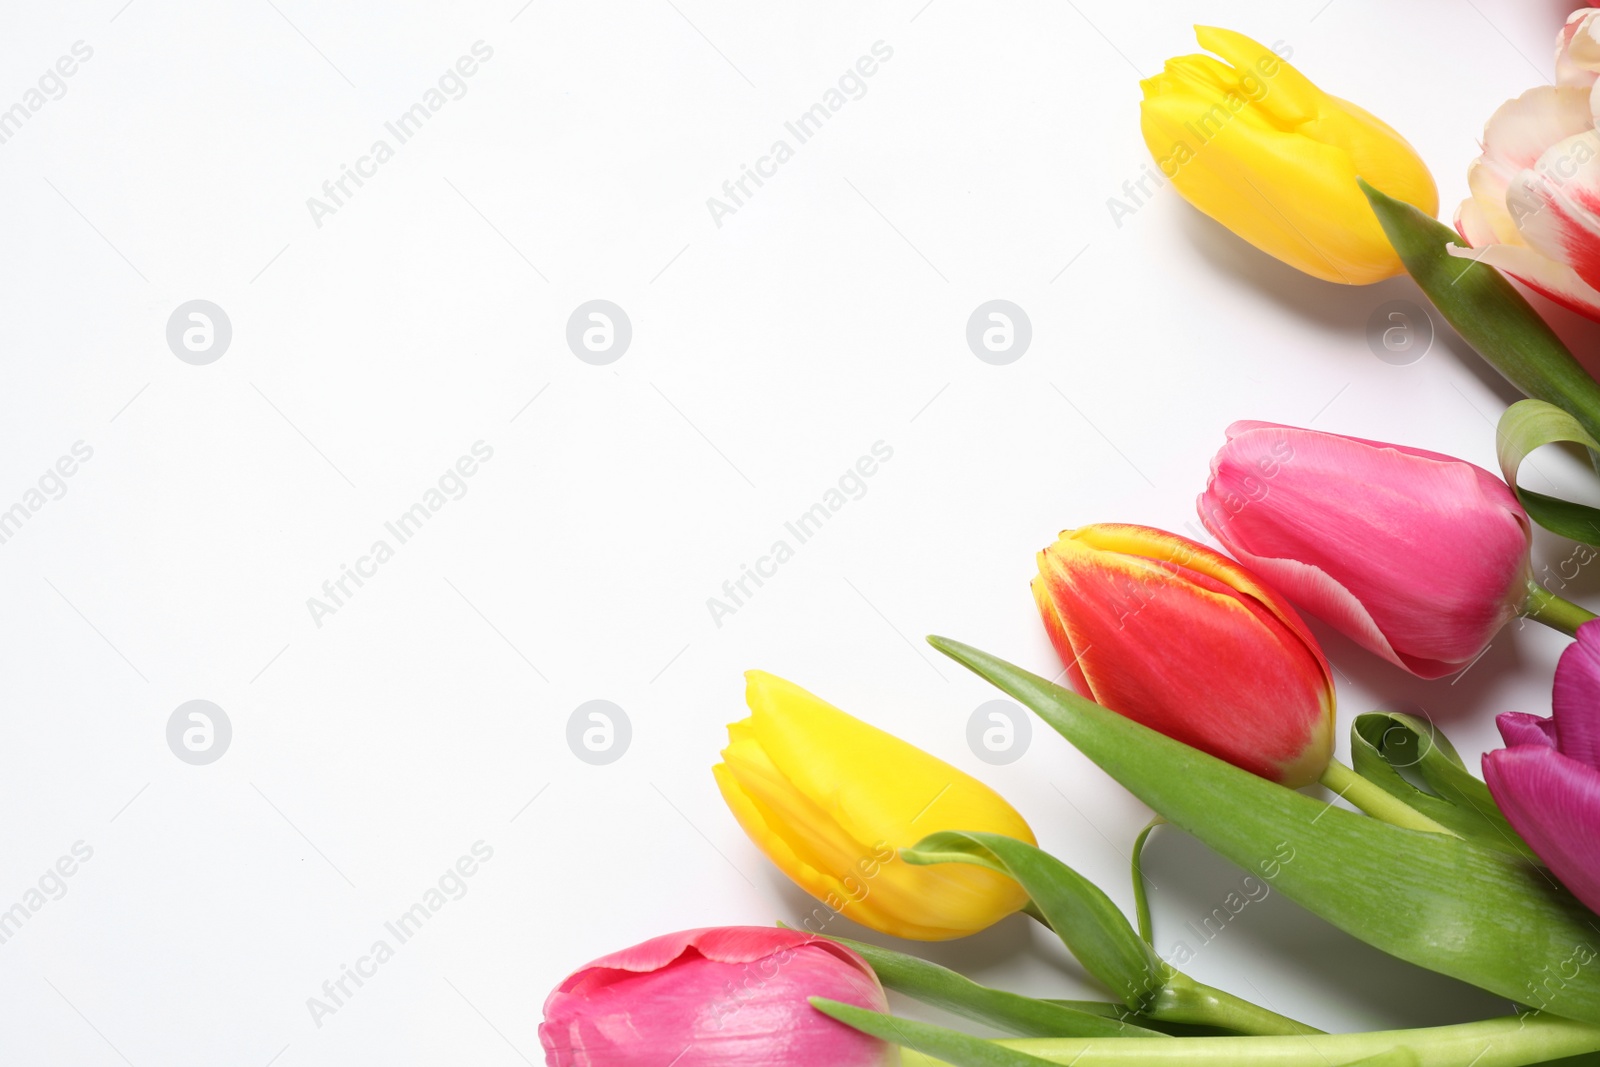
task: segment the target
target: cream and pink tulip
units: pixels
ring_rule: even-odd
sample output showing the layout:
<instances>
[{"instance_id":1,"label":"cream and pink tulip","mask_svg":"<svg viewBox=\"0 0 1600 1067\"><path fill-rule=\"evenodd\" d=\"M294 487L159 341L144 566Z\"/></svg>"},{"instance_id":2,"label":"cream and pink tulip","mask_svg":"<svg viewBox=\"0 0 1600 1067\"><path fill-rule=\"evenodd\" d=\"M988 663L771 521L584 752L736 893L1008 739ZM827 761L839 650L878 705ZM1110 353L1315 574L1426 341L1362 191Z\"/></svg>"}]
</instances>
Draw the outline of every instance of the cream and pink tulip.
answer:
<instances>
[{"instance_id":1,"label":"cream and pink tulip","mask_svg":"<svg viewBox=\"0 0 1600 1067\"><path fill-rule=\"evenodd\" d=\"M1471 247L1458 253L1498 268L1554 300L1588 317L1600 320L1600 135L1595 128L1600 112L1600 10L1584 9L1572 13L1558 36L1556 48L1556 84L1536 87L1503 104L1488 121L1482 139L1482 155L1468 168L1469 197L1456 212L1456 228Z\"/></svg>"}]
</instances>

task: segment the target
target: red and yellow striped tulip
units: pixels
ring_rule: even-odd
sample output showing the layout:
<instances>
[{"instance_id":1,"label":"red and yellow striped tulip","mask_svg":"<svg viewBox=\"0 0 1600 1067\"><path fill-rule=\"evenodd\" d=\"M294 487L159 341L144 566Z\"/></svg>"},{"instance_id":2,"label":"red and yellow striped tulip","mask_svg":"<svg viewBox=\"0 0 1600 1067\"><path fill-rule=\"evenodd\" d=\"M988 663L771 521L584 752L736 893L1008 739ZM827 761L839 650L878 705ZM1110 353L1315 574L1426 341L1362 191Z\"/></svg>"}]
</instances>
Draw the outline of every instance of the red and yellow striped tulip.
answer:
<instances>
[{"instance_id":1,"label":"red and yellow striped tulip","mask_svg":"<svg viewBox=\"0 0 1600 1067\"><path fill-rule=\"evenodd\" d=\"M1335 716L1334 686L1328 663L1304 623L1286 601L1238 564L1187 538L1141 525L1094 524L1062 533L1056 543L1038 554L1039 575L1031 585L1049 637L1065 664L1068 682L1078 693L1136 721L1261 776L1295 788L1320 780L1333 756Z\"/></svg>"}]
</instances>

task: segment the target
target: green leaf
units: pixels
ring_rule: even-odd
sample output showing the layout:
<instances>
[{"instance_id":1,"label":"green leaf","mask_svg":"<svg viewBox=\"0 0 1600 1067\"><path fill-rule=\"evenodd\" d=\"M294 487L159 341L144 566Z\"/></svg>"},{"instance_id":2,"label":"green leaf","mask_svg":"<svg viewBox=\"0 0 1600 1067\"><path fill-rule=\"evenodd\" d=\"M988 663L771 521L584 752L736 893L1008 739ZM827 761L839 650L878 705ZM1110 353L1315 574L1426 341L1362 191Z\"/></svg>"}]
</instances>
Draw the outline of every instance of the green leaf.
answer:
<instances>
[{"instance_id":1,"label":"green leaf","mask_svg":"<svg viewBox=\"0 0 1600 1067\"><path fill-rule=\"evenodd\" d=\"M939 1059L952 1067L1049 1067L1051 1062L992 1042L936 1025L900 1018L820 997L814 997L809 1001L815 1009L864 1033Z\"/></svg>"},{"instance_id":2,"label":"green leaf","mask_svg":"<svg viewBox=\"0 0 1600 1067\"><path fill-rule=\"evenodd\" d=\"M1160 1037L1162 1033L1124 1021L1129 1011L1120 1005L1105 1005L1106 1011L1089 1012L1073 1006L1029 997L980 985L954 971L907 954L837 936L820 935L851 949L867 961L886 988L926 1003L1021 1036Z\"/></svg>"},{"instance_id":3,"label":"green leaf","mask_svg":"<svg viewBox=\"0 0 1600 1067\"><path fill-rule=\"evenodd\" d=\"M1503 851L1537 864L1537 857L1505 819L1484 783L1470 773L1448 740L1429 723L1401 713L1378 712L1358 716L1351 733L1352 763L1362 776L1459 835L1485 847ZM1428 790L1419 789L1401 773L1405 769L1422 779Z\"/></svg>"},{"instance_id":4,"label":"green leaf","mask_svg":"<svg viewBox=\"0 0 1600 1067\"><path fill-rule=\"evenodd\" d=\"M1029 844L999 834L950 831L929 835L911 849L901 849L900 858L911 864L928 865L952 862L980 865L1010 877L1021 885L1047 922L1079 962L1133 1011L1143 1011L1167 983L1168 970L1151 947L1142 940L1119 908L1099 888L1053 856Z\"/></svg>"},{"instance_id":5,"label":"green leaf","mask_svg":"<svg viewBox=\"0 0 1600 1067\"><path fill-rule=\"evenodd\" d=\"M1013 665L959 642L933 637L930 643L1027 706L1151 808L1231 861L1272 882L1275 889L1341 929L1397 957L1520 1002L1536 989L1549 1012L1597 1024L1600 1016L1600 920L1537 866L1463 839L1399 828L1325 803L1263 779L1133 722ZM1561 973L1564 982L1548 982L1550 971Z\"/></svg>"},{"instance_id":6,"label":"green leaf","mask_svg":"<svg viewBox=\"0 0 1600 1067\"><path fill-rule=\"evenodd\" d=\"M1541 526L1559 535L1591 545L1600 545L1600 509L1521 488L1518 483L1519 466L1527 456L1544 445L1561 442L1578 444L1600 454L1600 443L1570 414L1553 404L1531 399L1518 402L1504 412L1497 426L1497 453L1503 476L1528 514Z\"/></svg>"},{"instance_id":7,"label":"green leaf","mask_svg":"<svg viewBox=\"0 0 1600 1067\"><path fill-rule=\"evenodd\" d=\"M1131 1011L1162 1021L1225 1028L1238 1033L1303 1035L1320 1031L1197 981L1165 964L1131 926L1119 908L1097 887L1061 861L1034 846L1002 835L970 832L944 832L928 836L911 849L900 850L902 859L915 865L954 862L980 865L1011 877L1028 892L1039 915L1090 973L1120 997Z\"/></svg>"},{"instance_id":8,"label":"green leaf","mask_svg":"<svg viewBox=\"0 0 1600 1067\"><path fill-rule=\"evenodd\" d=\"M1152 1031L1157 1035L1176 1036L1244 1036L1241 1031L1225 1026L1176 1022L1140 1014L1130 1014L1123 1005L1107 1002L1047 998L1046 1002L1095 1014L1126 1020Z\"/></svg>"},{"instance_id":9,"label":"green leaf","mask_svg":"<svg viewBox=\"0 0 1600 1067\"><path fill-rule=\"evenodd\" d=\"M1409 204L1393 199L1362 181L1361 185L1386 235L1422 291L1463 338L1525 395L1552 403L1572 413L1591 436L1600 437L1600 385L1585 371L1551 328L1503 275L1475 259L1451 255L1447 248L1465 244L1456 233Z\"/></svg>"}]
</instances>

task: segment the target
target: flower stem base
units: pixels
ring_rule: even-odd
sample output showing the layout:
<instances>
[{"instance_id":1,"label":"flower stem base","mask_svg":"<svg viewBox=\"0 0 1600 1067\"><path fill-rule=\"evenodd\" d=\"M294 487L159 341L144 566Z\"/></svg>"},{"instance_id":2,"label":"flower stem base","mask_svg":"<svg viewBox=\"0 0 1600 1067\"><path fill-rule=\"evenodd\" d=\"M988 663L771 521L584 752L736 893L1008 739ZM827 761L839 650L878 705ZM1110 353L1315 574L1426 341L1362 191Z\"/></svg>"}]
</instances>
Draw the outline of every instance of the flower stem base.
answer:
<instances>
[{"instance_id":1,"label":"flower stem base","mask_svg":"<svg viewBox=\"0 0 1600 1067\"><path fill-rule=\"evenodd\" d=\"M1450 830L1358 774L1350 767L1334 758L1320 780L1323 785L1368 815L1393 825L1420 831L1455 836Z\"/></svg>"},{"instance_id":2,"label":"flower stem base","mask_svg":"<svg viewBox=\"0 0 1600 1067\"><path fill-rule=\"evenodd\" d=\"M1580 625L1596 618L1596 614L1578 605L1557 596L1530 579L1528 583L1528 598L1523 607L1523 615L1570 636L1575 634Z\"/></svg>"}]
</instances>

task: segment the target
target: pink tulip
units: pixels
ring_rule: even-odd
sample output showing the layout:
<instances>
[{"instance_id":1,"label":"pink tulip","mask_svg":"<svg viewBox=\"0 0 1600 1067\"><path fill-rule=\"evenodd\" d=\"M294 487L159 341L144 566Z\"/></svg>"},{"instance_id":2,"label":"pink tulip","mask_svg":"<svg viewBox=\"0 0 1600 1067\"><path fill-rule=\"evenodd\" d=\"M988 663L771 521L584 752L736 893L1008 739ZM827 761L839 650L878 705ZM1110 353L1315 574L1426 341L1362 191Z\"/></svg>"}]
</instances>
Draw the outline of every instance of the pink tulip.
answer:
<instances>
[{"instance_id":1,"label":"pink tulip","mask_svg":"<svg viewBox=\"0 0 1600 1067\"><path fill-rule=\"evenodd\" d=\"M1470 247L1457 253L1501 269L1555 301L1600 321L1600 135L1596 131L1600 99L1594 88L1600 73L1600 10L1581 9L1570 16L1556 41L1556 84L1537 87L1502 105L1487 122L1482 141L1482 155L1468 168L1469 199L1460 204L1455 226Z\"/></svg>"},{"instance_id":2,"label":"pink tulip","mask_svg":"<svg viewBox=\"0 0 1600 1067\"><path fill-rule=\"evenodd\" d=\"M813 1010L807 998L819 996L878 1011L887 1011L886 996L869 966L858 955L837 944L799 931L759 927L729 927L692 930L665 935L596 960L565 979L547 999L539 1032L548 1067L666 1067L890 1067L899 1063L898 1047L866 1036Z\"/></svg>"},{"instance_id":3,"label":"pink tulip","mask_svg":"<svg viewBox=\"0 0 1600 1067\"><path fill-rule=\"evenodd\" d=\"M1562 653L1555 676L1552 718L1516 713L1501 714L1497 721L1508 747L1485 754L1483 765L1487 785L1506 818L1557 878L1592 910L1600 911L1600 621L1579 626L1575 642Z\"/></svg>"},{"instance_id":4,"label":"pink tulip","mask_svg":"<svg viewBox=\"0 0 1600 1067\"><path fill-rule=\"evenodd\" d=\"M1471 463L1428 451L1261 422L1238 422L1227 428L1228 441L1212 460L1210 481L1198 504L1203 523L1234 557L1292 600L1366 648L1416 675L1432 679L1456 671L1480 654L1497 631L1520 611L1529 596L1531 523L1504 482Z\"/></svg>"}]
</instances>

